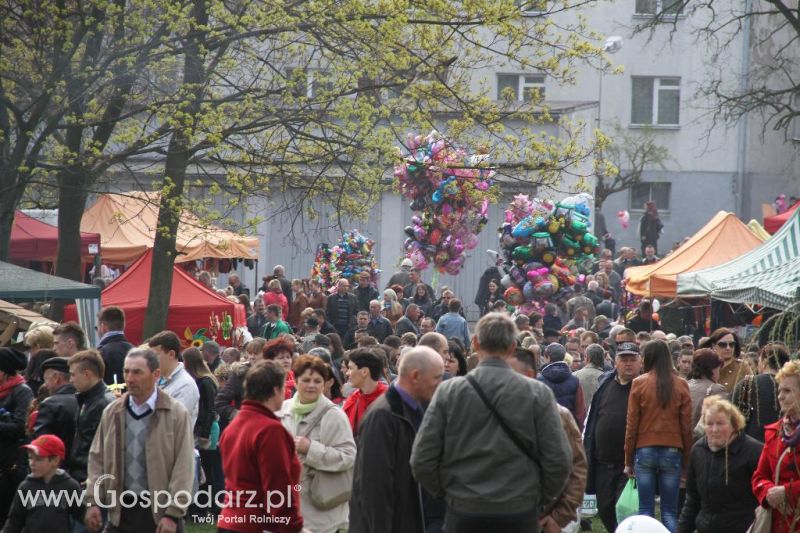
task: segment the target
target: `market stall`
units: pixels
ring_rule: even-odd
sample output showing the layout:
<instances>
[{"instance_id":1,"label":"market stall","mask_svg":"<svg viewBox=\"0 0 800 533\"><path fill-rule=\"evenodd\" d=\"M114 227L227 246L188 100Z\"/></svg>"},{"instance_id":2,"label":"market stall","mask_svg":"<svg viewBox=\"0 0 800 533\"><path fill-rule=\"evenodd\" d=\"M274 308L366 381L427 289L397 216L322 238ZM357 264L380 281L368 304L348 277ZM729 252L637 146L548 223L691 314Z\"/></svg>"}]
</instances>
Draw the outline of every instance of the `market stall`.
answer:
<instances>
[{"instance_id":1,"label":"market stall","mask_svg":"<svg viewBox=\"0 0 800 533\"><path fill-rule=\"evenodd\" d=\"M715 267L678 275L678 294L685 296L709 296L714 299L730 302L755 304L780 310L785 310L800 302L800 210L795 210L789 220L764 244L733 260Z\"/></svg>"},{"instance_id":2,"label":"market stall","mask_svg":"<svg viewBox=\"0 0 800 533\"><path fill-rule=\"evenodd\" d=\"M152 192L132 192L124 194L101 194L96 203L84 212L81 224L81 231L100 233L103 243L102 262L118 265L127 265L134 262L153 246L157 226L160 194ZM179 255L176 262L184 262L207 258L257 260L258 256L259 238L245 236L202 222L199 217L187 210L183 210L177 236L176 247Z\"/></svg>"},{"instance_id":3,"label":"market stall","mask_svg":"<svg viewBox=\"0 0 800 533\"><path fill-rule=\"evenodd\" d=\"M213 338L222 344L226 343L224 327L226 317L230 317L230 328L246 326L246 313L243 305L236 304L208 289L178 267L174 265L172 287L166 328L173 331L188 345L196 340L201 341ZM117 279L102 292L102 306L117 306L125 310L126 320L125 334L130 342L137 344L143 342L143 329L148 300L152 268L152 251L148 250ZM65 311L65 320L75 319L77 309L73 306L66 306ZM209 334L212 324L220 324L219 331Z\"/></svg>"},{"instance_id":4,"label":"market stall","mask_svg":"<svg viewBox=\"0 0 800 533\"><path fill-rule=\"evenodd\" d=\"M682 273L704 269L727 262L740 256L761 245L763 241L732 213L720 211L701 229L675 251L653 264L627 268L626 273L626 289L637 296L674 298L677 294L677 276Z\"/></svg>"}]
</instances>

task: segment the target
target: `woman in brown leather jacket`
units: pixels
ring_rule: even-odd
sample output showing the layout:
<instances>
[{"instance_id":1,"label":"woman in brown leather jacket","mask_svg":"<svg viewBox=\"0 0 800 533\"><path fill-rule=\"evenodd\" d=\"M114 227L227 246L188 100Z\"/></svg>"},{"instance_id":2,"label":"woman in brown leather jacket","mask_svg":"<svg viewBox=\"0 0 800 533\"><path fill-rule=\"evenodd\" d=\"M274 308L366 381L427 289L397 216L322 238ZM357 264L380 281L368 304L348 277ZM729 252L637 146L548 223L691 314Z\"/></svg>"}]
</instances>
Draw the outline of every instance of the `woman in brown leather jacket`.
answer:
<instances>
[{"instance_id":1,"label":"woman in brown leather jacket","mask_svg":"<svg viewBox=\"0 0 800 533\"><path fill-rule=\"evenodd\" d=\"M681 474L688 464L687 460L693 443L691 422L692 406L687 383L677 375L672 365L670 350L664 341L655 340L645 343L643 350L644 374L633 380L628 404L625 443L625 473L637 480L639 495L639 514L654 517L656 483L660 489L662 522L669 531L673 533L677 530L677 509Z\"/></svg>"}]
</instances>

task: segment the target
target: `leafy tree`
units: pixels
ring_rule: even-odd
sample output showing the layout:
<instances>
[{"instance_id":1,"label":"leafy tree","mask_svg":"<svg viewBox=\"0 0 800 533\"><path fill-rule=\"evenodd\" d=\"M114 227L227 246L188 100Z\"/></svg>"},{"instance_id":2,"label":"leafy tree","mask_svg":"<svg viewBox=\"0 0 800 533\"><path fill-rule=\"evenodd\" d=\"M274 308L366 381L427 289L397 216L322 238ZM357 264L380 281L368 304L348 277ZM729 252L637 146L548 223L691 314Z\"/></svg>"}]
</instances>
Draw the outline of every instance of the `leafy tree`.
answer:
<instances>
[{"instance_id":1,"label":"leafy tree","mask_svg":"<svg viewBox=\"0 0 800 533\"><path fill-rule=\"evenodd\" d=\"M599 212L605 201L610 195L627 190L640 182L645 170L656 168L665 168L665 164L670 157L668 149L658 144L652 130L645 128L640 130L636 133L631 134L617 124L612 127L613 132L603 153L596 163L596 178L594 192L595 209Z\"/></svg>"},{"instance_id":2,"label":"leafy tree","mask_svg":"<svg viewBox=\"0 0 800 533\"><path fill-rule=\"evenodd\" d=\"M237 206L250 197L262 195L274 200L274 212L289 211L301 219L317 218L324 207L343 217L364 217L386 187L398 144L403 143L407 131L441 130L456 141L487 148L503 178L540 186L560 187L566 175L583 178L591 174L592 146L584 141L585 124L560 122L558 135L543 133L541 125L554 120L536 95L505 94L499 99L482 73L499 65L511 72L542 72L550 83L573 83L575 63L602 57L597 36L577 17L560 15L582 4L478 0L455 2L448 0L290 0L278 3L259 0L170 0L159 4L148 0L91 0L73 4L65 0L47 0L49 31L32 22L19 26L1 42L0 111L4 159L0 160L0 188L15 191L15 197L0 204L0 259L5 255L12 211L30 183L45 184L55 176L66 204L64 228L77 239L79 209L99 178L108 179L144 160L155 164L138 179L153 178L162 192L146 335L164 327L179 208L211 213L209 206L187 196L187 185L201 175L216 203ZM39 11L31 0L9 0L3 7L11 12ZM36 55L35 67L13 72L26 53ZM5 156L21 151L23 165ZM29 114L42 99L44 112ZM29 142L27 132L36 132L36 141ZM53 79L48 86L36 79Z\"/></svg>"}]
</instances>

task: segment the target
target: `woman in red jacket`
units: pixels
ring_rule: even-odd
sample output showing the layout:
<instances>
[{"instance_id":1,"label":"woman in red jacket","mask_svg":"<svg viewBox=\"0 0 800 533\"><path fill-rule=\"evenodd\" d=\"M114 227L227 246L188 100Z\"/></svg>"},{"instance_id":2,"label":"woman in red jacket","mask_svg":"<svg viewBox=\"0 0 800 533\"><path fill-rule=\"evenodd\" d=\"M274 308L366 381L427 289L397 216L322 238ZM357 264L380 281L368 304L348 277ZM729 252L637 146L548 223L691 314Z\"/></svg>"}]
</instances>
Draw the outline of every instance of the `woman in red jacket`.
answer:
<instances>
[{"instance_id":1,"label":"woman in red jacket","mask_svg":"<svg viewBox=\"0 0 800 533\"><path fill-rule=\"evenodd\" d=\"M662 523L672 533L677 530L679 488L682 470L685 470L693 443L691 422L692 406L687 382L677 375L672 365L670 350L664 341L656 340L645 343L643 350L643 362L645 374L633 380L628 403L625 442L625 473L631 477L636 477L639 494L639 514L654 517L656 483L660 490Z\"/></svg>"},{"instance_id":2,"label":"woman in red jacket","mask_svg":"<svg viewBox=\"0 0 800 533\"><path fill-rule=\"evenodd\" d=\"M274 279L267 284L268 291L263 296L264 307L273 304L280 305L282 312L282 317L286 320L288 320L289 314L289 306L288 301L282 290L280 280Z\"/></svg>"},{"instance_id":3,"label":"woman in red jacket","mask_svg":"<svg viewBox=\"0 0 800 533\"><path fill-rule=\"evenodd\" d=\"M800 513L795 512L800 500L800 474L798 473L797 446L800 441L800 361L793 360L786 363L775 378L778 384L778 399L783 417L776 422L765 426L764 431L765 442L757 468L753 475L752 482L753 493L761 506L772 509L772 533L786 533L800 530ZM775 472L779 465L778 484L775 483Z\"/></svg>"},{"instance_id":4,"label":"woman in red jacket","mask_svg":"<svg viewBox=\"0 0 800 533\"><path fill-rule=\"evenodd\" d=\"M246 374L244 396L240 412L224 431L219 444L225 475L225 502L217 524L219 532L261 533L267 531L278 533L295 533L303 530L303 520L301 516L299 486L301 466L296 453L294 439L273 412L280 410L284 399L284 386L285 372L280 365L272 361L263 361L255 364Z\"/></svg>"}]
</instances>

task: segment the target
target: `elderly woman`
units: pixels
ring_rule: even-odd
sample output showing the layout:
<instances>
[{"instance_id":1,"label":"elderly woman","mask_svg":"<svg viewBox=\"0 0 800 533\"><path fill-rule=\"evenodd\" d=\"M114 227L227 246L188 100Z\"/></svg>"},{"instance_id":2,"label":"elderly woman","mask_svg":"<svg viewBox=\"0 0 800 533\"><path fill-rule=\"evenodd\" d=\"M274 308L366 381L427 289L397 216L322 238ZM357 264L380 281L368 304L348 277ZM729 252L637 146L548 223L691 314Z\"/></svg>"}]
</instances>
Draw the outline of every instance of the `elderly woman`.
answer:
<instances>
[{"instance_id":1,"label":"elderly woman","mask_svg":"<svg viewBox=\"0 0 800 533\"><path fill-rule=\"evenodd\" d=\"M800 474L797 467L796 449L800 439L800 361L794 360L786 362L775 378L778 384L778 399L783 418L764 427L764 436L765 440L757 468L752 478L752 491L760 505L772 510L772 533L787 533L797 531L798 527L795 510L800 502ZM776 470L778 473L776 484Z\"/></svg>"},{"instance_id":2,"label":"elderly woman","mask_svg":"<svg viewBox=\"0 0 800 533\"><path fill-rule=\"evenodd\" d=\"M285 401L279 416L284 426L294 437L296 449L303 468L301 476L301 506L306 529L318 533L332 533L348 527L349 496L356 453L356 447L347 416L324 395L325 383L330 374L328 367L320 357L305 355L298 358L294 366L297 390L293 398ZM323 484L317 476L328 477Z\"/></svg>"},{"instance_id":3,"label":"elderly woman","mask_svg":"<svg viewBox=\"0 0 800 533\"><path fill-rule=\"evenodd\" d=\"M745 421L741 412L729 402L715 395L705 400L703 417L706 433L693 447L689 462L686 486L686 498L678 525L678 533L691 533L696 530L700 533L744 533L754 520L754 510L758 505L751 491L751 478L757 466L762 444L744 432Z\"/></svg>"},{"instance_id":4,"label":"elderly woman","mask_svg":"<svg viewBox=\"0 0 800 533\"><path fill-rule=\"evenodd\" d=\"M26 382L36 395L39 388L43 383L41 373L41 364L48 358L52 357L54 354L52 350L54 343L53 329L50 325L40 324L31 327L24 336L24 342L29 354L28 364L25 373ZM44 351L40 356L39 351Z\"/></svg>"},{"instance_id":5,"label":"elderly woman","mask_svg":"<svg viewBox=\"0 0 800 533\"><path fill-rule=\"evenodd\" d=\"M392 288L384 290L382 304L384 317L389 320L393 328L394 328L398 321L404 315L404 310L398 299L397 292Z\"/></svg>"},{"instance_id":6,"label":"elderly woman","mask_svg":"<svg viewBox=\"0 0 800 533\"><path fill-rule=\"evenodd\" d=\"M717 355L709 348L697 350L693 356L692 367L688 382L692 405L692 429L696 426L701 416L701 411L704 399L709 396L718 395L724 399L728 399L729 395L724 387L718 383L722 363Z\"/></svg>"}]
</instances>

